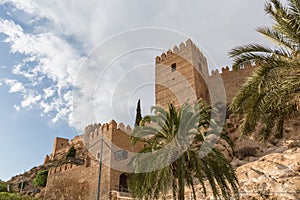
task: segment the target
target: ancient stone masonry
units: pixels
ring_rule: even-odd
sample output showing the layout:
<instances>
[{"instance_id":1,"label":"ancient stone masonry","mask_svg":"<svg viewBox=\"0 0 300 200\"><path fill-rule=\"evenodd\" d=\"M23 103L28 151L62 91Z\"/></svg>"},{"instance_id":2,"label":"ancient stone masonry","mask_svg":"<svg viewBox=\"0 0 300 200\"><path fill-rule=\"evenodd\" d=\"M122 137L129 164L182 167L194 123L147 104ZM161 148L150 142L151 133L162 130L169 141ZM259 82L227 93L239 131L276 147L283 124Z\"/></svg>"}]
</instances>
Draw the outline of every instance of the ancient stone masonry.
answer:
<instances>
[{"instance_id":1,"label":"ancient stone masonry","mask_svg":"<svg viewBox=\"0 0 300 200\"><path fill-rule=\"evenodd\" d=\"M189 40L185 43L180 43L179 48L176 46L174 46L173 51L169 50L161 55L156 57L155 76L155 88L156 104L167 107L169 103L173 103L177 107L187 101L191 103L196 101L197 99L202 98L208 101L209 97L208 90L205 83L208 76L208 70L207 63L206 59L197 47L193 44L191 40Z\"/></svg>"},{"instance_id":2,"label":"ancient stone masonry","mask_svg":"<svg viewBox=\"0 0 300 200\"><path fill-rule=\"evenodd\" d=\"M47 182L47 186L40 197L40 199L54 200L59 199L87 199L85 200L92 199L96 199L97 185L97 172L98 166L95 160L90 166L82 165L75 165L70 163L64 164L58 167L55 167L49 170Z\"/></svg>"},{"instance_id":3,"label":"ancient stone masonry","mask_svg":"<svg viewBox=\"0 0 300 200\"><path fill-rule=\"evenodd\" d=\"M130 138L130 136L132 129L129 125L126 126L122 123L117 124L113 119L110 123L106 123L102 125L98 124L90 125L85 128L84 139L84 143L85 147L89 149L89 151L94 153L91 153L96 157L98 157L99 149L96 144L102 139L102 135L104 136L104 140L108 140L105 142L112 144L114 144L120 148L130 151L134 149L128 142Z\"/></svg>"},{"instance_id":4,"label":"ancient stone masonry","mask_svg":"<svg viewBox=\"0 0 300 200\"><path fill-rule=\"evenodd\" d=\"M210 96L213 91L216 96L224 94L226 95L226 101L230 102L238 90L255 67L250 64L237 71L230 71L228 66L222 69L222 73L219 73L218 69L212 71L209 76L207 60L201 51L197 48L193 42L189 39L186 43L181 43L178 47L174 45L173 50L169 50L156 57L155 76L155 84L156 104L166 107L169 103L173 103L177 107L187 101L190 102L194 102L198 99L202 98L209 103L211 102Z\"/></svg>"},{"instance_id":5,"label":"ancient stone masonry","mask_svg":"<svg viewBox=\"0 0 300 200\"><path fill-rule=\"evenodd\" d=\"M130 143L130 134L132 130L130 126L126 126L122 123L117 124L113 119L110 123L89 125L84 130L85 132L83 136L77 136L69 143L66 142L69 140L62 140L62 138L56 138L54 143L65 141L65 148L55 149L52 154L53 159L58 157L63 158L68 149L74 145L76 149L85 149L86 152L76 156L85 161L81 164L71 162L69 163L65 163L59 166L51 168L48 175L47 186L43 195L43 199L78 199L79 197L82 199L95 199L96 197L99 165L100 141L103 137L105 142L103 146L103 160L101 186L101 192L103 199L109 199L110 197L111 191L120 191L127 190L126 177L127 175L122 170L122 166L127 167L128 160L122 162L117 161L113 155L117 150L124 150L127 152L137 152L144 145L139 143L135 148ZM78 187L82 189L80 191L76 190ZM113 166L118 166L121 167L117 169Z\"/></svg>"},{"instance_id":6,"label":"ancient stone masonry","mask_svg":"<svg viewBox=\"0 0 300 200\"><path fill-rule=\"evenodd\" d=\"M69 139L61 138L57 137L56 139L55 137L53 152L54 155L59 151L63 149L64 149L69 146Z\"/></svg>"},{"instance_id":7,"label":"ancient stone masonry","mask_svg":"<svg viewBox=\"0 0 300 200\"><path fill-rule=\"evenodd\" d=\"M227 66L224 68L223 66L221 73L220 73L218 69L214 70L212 70L211 75L208 80L209 82L220 81L218 80L217 79L218 75L220 75L224 85L227 103L230 103L235 95L236 95L238 91L245 82L247 78L255 68L255 65L253 65L249 64L237 71L233 70L230 71L229 67ZM213 91L214 89L216 93L221 93L220 88L213 88ZM216 84L211 84L214 85L218 85Z\"/></svg>"},{"instance_id":8,"label":"ancient stone masonry","mask_svg":"<svg viewBox=\"0 0 300 200\"><path fill-rule=\"evenodd\" d=\"M101 124L99 123L86 126L84 130L84 134L76 137L70 141L64 138L55 138L53 150L50 156L46 156L44 164L51 166L48 177L46 189L45 187L38 198L47 200L56 199L80 199L85 200L96 199L100 151L100 141L104 141L102 150L103 160L101 186L102 199L132 199L128 193L124 193L127 189L126 177L129 175L125 173L129 157L124 161L117 160L114 153L120 151L131 153L138 152L144 145L142 142L133 147L130 142L131 127L122 123L118 124L113 120L108 123ZM169 103L173 103L177 108L183 103L187 101L191 103L201 98L212 104L212 95L221 100L223 95L228 104L255 68L256 67L250 64L237 71L230 70L230 67L223 67L220 73L218 69L214 70L209 75L207 60L201 51L200 51L190 39L183 43L178 46L174 46L172 50L168 50L155 58L155 92L156 104L167 108ZM257 141L252 138L247 140L244 146L238 128L239 122L236 115L230 114L226 120L226 126L228 126L228 133L235 145L239 147L234 151L220 142L216 145L232 163L234 167L239 167L249 162L256 162L257 168L266 164L263 159L273 160L273 157L267 157L260 159L261 156L273 153L278 153L278 146L269 143L267 146L257 145ZM295 120L286 131L290 142L284 150L300 146L300 142L296 143L300 129L299 120ZM237 170L240 175L243 184L241 189L248 192L256 190L247 182L250 176L248 171L260 178L251 167L249 164L244 167ZM292 168L295 171L293 181L293 192L300 192L299 183L299 163L297 163L297 169ZM66 160L66 153L72 145L76 150L76 156L75 160ZM196 192L199 193L199 198L204 199L203 192L200 185ZM299 149L288 152L290 156L297 155L300 153ZM267 179L266 188L271 191L272 182ZM290 187L286 181L283 189ZM248 148L250 139L254 145ZM186 198L191 197L188 188ZM254 184L255 187L260 184Z\"/></svg>"},{"instance_id":9,"label":"ancient stone masonry","mask_svg":"<svg viewBox=\"0 0 300 200\"><path fill-rule=\"evenodd\" d=\"M103 198L107 199L111 198L110 194L116 194L120 195L126 187L126 173L122 173L122 168L116 170L115 166L121 166L122 162L120 163L114 159L114 152L121 150L128 152L136 152L143 147L143 143L138 143L135 147L131 146L130 141L131 127L122 123L117 124L113 119L111 122L102 124L99 123L86 126L84 130L84 135L76 137L70 141L64 138L56 138L54 142L54 146L52 154L45 159L45 162L50 162L54 160L65 159L65 154L72 145L82 154L75 156L84 161L81 164L69 162L64 162L60 166L52 167L49 171L47 186L42 195L43 199L95 199L97 187L100 151L100 140L104 139L102 156L105 161L102 169L101 190ZM216 76L221 76L223 81L226 92L227 101L231 100L234 94L251 71L253 67L247 67L237 72L229 71L228 67L222 69L221 75L217 70L212 72L209 76L207 60L202 53L191 40L187 40L186 43L182 43L178 46L174 46L173 50L169 50L161 55L156 57L155 74L155 86L156 104L166 107L170 103L174 103L177 108L186 101L193 102L201 97L210 103L210 96L208 88L210 81L215 81ZM221 88L212 88L218 93Z\"/></svg>"}]
</instances>

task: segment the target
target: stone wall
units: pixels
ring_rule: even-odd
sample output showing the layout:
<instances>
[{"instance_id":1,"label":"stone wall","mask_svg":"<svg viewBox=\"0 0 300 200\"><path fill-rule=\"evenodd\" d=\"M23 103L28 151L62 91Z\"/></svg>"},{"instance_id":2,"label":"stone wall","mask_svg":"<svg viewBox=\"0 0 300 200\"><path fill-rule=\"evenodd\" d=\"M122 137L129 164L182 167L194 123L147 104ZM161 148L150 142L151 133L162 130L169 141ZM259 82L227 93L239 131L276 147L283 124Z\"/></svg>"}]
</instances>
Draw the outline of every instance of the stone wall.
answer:
<instances>
[{"instance_id":1,"label":"stone wall","mask_svg":"<svg viewBox=\"0 0 300 200\"><path fill-rule=\"evenodd\" d=\"M42 199L53 200L62 199L60 200L87 199L85 200L92 199L96 199L97 183L98 164L94 163L89 166L83 165L76 166L69 163L55 168L52 168L49 172L47 183L47 187L45 189Z\"/></svg>"},{"instance_id":2,"label":"stone wall","mask_svg":"<svg viewBox=\"0 0 300 200\"><path fill-rule=\"evenodd\" d=\"M100 125L95 129L85 135L84 138L89 142L86 142L90 148L89 150L95 159L99 159L100 144L99 142L102 138L103 134L104 143L102 151L103 153L104 166L111 168L103 172L103 176L107 177L107 182L108 183L104 184L109 186L108 191L113 190L119 190L119 179L121 174L125 171L129 171L127 164L130 158L131 153L137 152L143 147L143 143L137 143L137 145L133 147L130 142L130 134L132 130L130 126L126 126L122 123L117 124L113 119L111 122L106 124ZM128 158L124 160L116 160L113 154L119 151L125 151L129 154Z\"/></svg>"},{"instance_id":3,"label":"stone wall","mask_svg":"<svg viewBox=\"0 0 300 200\"><path fill-rule=\"evenodd\" d=\"M245 82L247 78L255 68L255 66L249 65L248 65L243 68L237 71L233 70L230 71L229 67L222 68L222 70L220 74L218 70L214 70L213 69L212 74L209 78L209 81L216 81L216 80L219 74L220 75L222 79L224 86L226 95L226 99L227 103L230 103L235 95L236 95L238 91L242 86ZM216 93L221 93L220 88L221 90L220 86L219 88L213 88L218 92ZM215 85L217 84L213 84L211 85Z\"/></svg>"},{"instance_id":4,"label":"stone wall","mask_svg":"<svg viewBox=\"0 0 300 200\"><path fill-rule=\"evenodd\" d=\"M56 137L54 141L53 153L52 153L54 157L56 153L61 150L64 149L69 146L69 139L64 138Z\"/></svg>"},{"instance_id":5,"label":"stone wall","mask_svg":"<svg viewBox=\"0 0 300 200\"><path fill-rule=\"evenodd\" d=\"M155 90L156 104L165 107L167 107L169 103L173 103L177 107L187 101L191 103L201 98L205 99L209 103L213 101L209 98L213 95L211 93L222 101L222 94L226 99L227 103L230 103L232 99L241 87L255 67L250 64L237 71L230 70L229 67L222 68L221 73L217 70L213 70L209 76L208 71L208 66L206 58L190 39L185 43L181 43L178 48L175 44L172 50L169 50L156 57L155 63Z\"/></svg>"},{"instance_id":6,"label":"stone wall","mask_svg":"<svg viewBox=\"0 0 300 200\"><path fill-rule=\"evenodd\" d=\"M208 91L205 82L205 80L208 75L208 71L206 59L196 46L192 42L192 41L188 39L186 43L182 43L178 46L174 46L173 50L169 50L161 55L156 57L155 74L155 88L156 104L161 105L159 106L167 107L169 103L173 103L177 107L187 101L191 103L195 101L200 98L209 99L208 95Z\"/></svg>"},{"instance_id":7,"label":"stone wall","mask_svg":"<svg viewBox=\"0 0 300 200\"><path fill-rule=\"evenodd\" d=\"M47 185L41 197L43 199L82 199L87 200L96 198L98 181L99 163L99 156L102 137L103 139L102 160L103 162L101 170L101 193L102 199L109 199L112 191L118 191L120 186L120 175L129 170L127 164L130 158L129 156L124 160L116 160L114 153L125 150L129 154L136 152L142 148L144 144L140 143L133 147L130 142L130 134L132 130L130 126L126 126L122 123L118 124L113 120L109 123L93 125L87 126L84 136L77 136L71 140L70 144L64 148L61 149L52 157L56 159L65 159L65 154L72 144L77 149L76 158L84 161L82 164L66 163L59 166L51 168L48 176ZM60 138L55 140L55 144L58 141L67 141ZM88 153L85 148L90 151Z\"/></svg>"}]
</instances>

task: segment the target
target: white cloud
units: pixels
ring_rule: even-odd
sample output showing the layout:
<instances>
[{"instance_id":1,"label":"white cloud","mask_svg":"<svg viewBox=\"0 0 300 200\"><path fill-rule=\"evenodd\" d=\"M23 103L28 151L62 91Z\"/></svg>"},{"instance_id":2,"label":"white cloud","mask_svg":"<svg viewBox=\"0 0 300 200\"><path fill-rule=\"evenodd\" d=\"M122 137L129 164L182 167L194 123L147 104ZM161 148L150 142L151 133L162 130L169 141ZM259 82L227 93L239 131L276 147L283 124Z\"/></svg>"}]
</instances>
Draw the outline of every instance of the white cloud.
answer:
<instances>
[{"instance_id":1,"label":"white cloud","mask_svg":"<svg viewBox=\"0 0 300 200\"><path fill-rule=\"evenodd\" d=\"M24 93L25 91L25 89L22 83L17 81L18 80L9 79L5 79L3 80L5 84L9 86L9 93L13 93L20 92Z\"/></svg>"},{"instance_id":2,"label":"white cloud","mask_svg":"<svg viewBox=\"0 0 300 200\"><path fill-rule=\"evenodd\" d=\"M36 77L40 73L47 75L47 77L53 80L53 81L57 81L57 85L59 89L70 86L76 78L80 65L82 59L73 48L64 40L56 36L52 33L30 34L25 33L23 29L12 21L2 19L0 22L0 32L1 32L8 36L5 41L6 42L11 44L11 51L14 53L18 52L29 57L23 60L22 66L18 65L14 68L14 73L23 75L28 78ZM38 63L38 65L34 67L28 72L21 71L20 68L28 63L34 61Z\"/></svg>"},{"instance_id":3,"label":"white cloud","mask_svg":"<svg viewBox=\"0 0 300 200\"><path fill-rule=\"evenodd\" d=\"M190 0L169 2L156 0L144 2L138 0L128 1L104 1L90 0L86 1L58 0L28 0L24 1L14 0L0 0L0 4L11 3L15 8L24 12L29 16L29 21L19 19L25 26L33 26L31 32L24 28L15 21L0 18L0 32L7 36L5 42L11 44L11 52L22 54L25 58L11 69L17 81L10 85L10 92L21 92L23 99L20 107L39 107L44 114L54 117L51 121L66 120L80 131L86 123L94 123L94 113L101 122L105 122L112 117L116 117L120 120L128 122L128 110L124 111L122 106L127 106L132 110L135 105L135 96L128 100L128 92L130 87L134 88L136 83L123 81L129 78L121 76L129 72L129 69L124 69L124 65L129 66L135 66L150 61L153 65L155 53L151 52L151 58L146 60L144 56L132 57L115 64L114 71L107 71L102 79L103 83L96 88L93 84L97 83L96 71L87 70L81 80L77 80L77 76L86 59L85 55L95 47L103 42L112 35L134 28L147 27L161 27L183 32L194 39L204 51L206 56L211 56L210 64L214 63L220 67L230 62L226 54L228 50L234 46L249 42L261 40L254 31L257 26L266 24L269 20L264 15L263 7L264 1L256 0L249 2L234 0L223 2L217 0L207 1ZM121 44L117 42L113 45L108 47L100 54L104 57L109 57L116 52L122 52L128 44ZM135 76L141 80L148 80L150 72L144 73L139 71ZM153 94L149 95L142 92L139 96L145 96L147 105L153 103ZM173 44L178 44L182 40L178 38L171 43L165 42L161 48L171 48ZM80 108L76 108L78 113L73 114L73 98L78 96L85 98L75 98ZM169 38L156 38L148 41L150 46L158 41L162 43ZM128 40L128 43L135 43L144 37L137 36ZM110 113L113 106L118 110L122 110L122 114ZM98 73L103 69L102 63L96 62L98 66ZM88 110L96 105L96 112L91 114ZM74 94L70 91L74 86L78 87ZM123 84L115 85L120 79ZM23 83L19 77L27 79ZM42 19L47 22L38 23ZM9 12L13 18L14 12ZM116 99L119 101L112 105Z\"/></svg>"},{"instance_id":4,"label":"white cloud","mask_svg":"<svg viewBox=\"0 0 300 200\"><path fill-rule=\"evenodd\" d=\"M50 104L43 101L40 102L40 107L42 108L44 113L46 114L50 112L50 111L54 109L54 108L53 104Z\"/></svg>"},{"instance_id":5,"label":"white cloud","mask_svg":"<svg viewBox=\"0 0 300 200\"><path fill-rule=\"evenodd\" d=\"M12 3L16 6L17 9L24 10L25 12L29 12L32 13L36 12L36 8L37 6L35 2L33 1L35 0L28 0L21 2L23 1L15 0L0 0L0 4L3 3L11 2Z\"/></svg>"},{"instance_id":6,"label":"white cloud","mask_svg":"<svg viewBox=\"0 0 300 200\"><path fill-rule=\"evenodd\" d=\"M38 103L41 99L41 95L37 95L35 96L31 94L28 94L28 96L27 94L21 102L21 107L24 108L28 107L31 108L33 106L38 104Z\"/></svg>"},{"instance_id":7,"label":"white cloud","mask_svg":"<svg viewBox=\"0 0 300 200\"><path fill-rule=\"evenodd\" d=\"M77 74L80 69L81 64L86 58L79 56L77 51L67 42L53 33L41 33L37 34L27 33L22 29L22 27L9 20L0 19L0 31L7 36L4 42L11 44L11 53L22 53L25 57L22 61L14 66L12 72L15 76L16 79L21 76L27 79L23 85L19 80L7 79L5 82L9 87L9 92L20 92L23 98L19 107L15 106L16 111L21 109L19 108L41 108L45 114L54 113L54 122L60 119L68 120L68 116L72 109L72 98L70 98L69 90L73 87ZM51 102L40 101L42 97L46 100L53 96L57 96ZM49 83L45 85L45 78ZM52 86L48 87L50 83Z\"/></svg>"},{"instance_id":8,"label":"white cloud","mask_svg":"<svg viewBox=\"0 0 300 200\"><path fill-rule=\"evenodd\" d=\"M13 107L16 111L20 111L20 107L16 105L13 106Z\"/></svg>"},{"instance_id":9,"label":"white cloud","mask_svg":"<svg viewBox=\"0 0 300 200\"><path fill-rule=\"evenodd\" d=\"M52 87L48 87L48 88L43 89L44 93L44 99L48 99L50 97L54 95L55 91Z\"/></svg>"}]
</instances>

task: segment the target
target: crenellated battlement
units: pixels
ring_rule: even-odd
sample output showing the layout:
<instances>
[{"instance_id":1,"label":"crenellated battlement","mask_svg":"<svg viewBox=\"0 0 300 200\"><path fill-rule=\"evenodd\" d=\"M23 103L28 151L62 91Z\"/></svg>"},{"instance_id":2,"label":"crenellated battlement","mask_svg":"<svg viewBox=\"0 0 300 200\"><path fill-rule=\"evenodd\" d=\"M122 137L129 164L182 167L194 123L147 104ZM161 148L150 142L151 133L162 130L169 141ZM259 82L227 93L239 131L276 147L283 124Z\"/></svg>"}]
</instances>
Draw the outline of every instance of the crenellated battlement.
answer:
<instances>
[{"instance_id":1,"label":"crenellated battlement","mask_svg":"<svg viewBox=\"0 0 300 200\"><path fill-rule=\"evenodd\" d=\"M173 55L179 55L185 51L185 50L189 49L193 49L201 58L205 59L205 63L206 62L206 58L205 57L199 49L192 41L193 40L189 39L184 43L183 42L179 44L179 48L176 44L171 51L171 49L169 49L165 52L163 52L160 56L156 56L156 60L155 58L157 64L162 62L171 58L173 58Z\"/></svg>"},{"instance_id":2,"label":"crenellated battlement","mask_svg":"<svg viewBox=\"0 0 300 200\"><path fill-rule=\"evenodd\" d=\"M217 93L221 93L225 92L226 96L226 99L227 103L230 103L235 95L249 76L254 69L255 69L255 65L253 65L249 63L248 65L244 65L241 69L237 70L230 69L228 66L221 68L221 72L217 69L211 71L211 75L208 78L209 83L210 81L210 85L214 86L214 81L219 79L218 75L219 76L220 76L224 85L224 87L225 91L218 91L222 88L213 88L213 90Z\"/></svg>"},{"instance_id":3,"label":"crenellated battlement","mask_svg":"<svg viewBox=\"0 0 300 200\"><path fill-rule=\"evenodd\" d=\"M206 58L196 45L189 39L184 43L180 43L179 46L174 45L173 50L169 50L156 57L155 72L155 92L156 104L167 108L169 103L173 103L177 109L180 105L179 101L188 101L190 104L198 99L202 98L209 101L209 96L207 86L205 83L208 76L208 66Z\"/></svg>"},{"instance_id":4,"label":"crenellated battlement","mask_svg":"<svg viewBox=\"0 0 300 200\"><path fill-rule=\"evenodd\" d=\"M67 164L64 164L60 166L51 168L48 173L48 177L49 176L59 173L69 171L73 169L78 168L78 166L74 164L70 163L65 163Z\"/></svg>"},{"instance_id":5,"label":"crenellated battlement","mask_svg":"<svg viewBox=\"0 0 300 200\"><path fill-rule=\"evenodd\" d=\"M86 127L85 126L84 140L85 146L88 147L93 144L100 140L101 140L103 134L108 140L109 138L110 140L114 133L115 134L119 133L121 130L121 132L127 134L125 135L130 135L132 131L132 129L129 125L125 126L123 123L119 123L119 125L115 120L111 120L109 123L105 123L101 125L99 122L99 124L95 124L89 125Z\"/></svg>"},{"instance_id":6,"label":"crenellated battlement","mask_svg":"<svg viewBox=\"0 0 300 200\"><path fill-rule=\"evenodd\" d=\"M138 152L147 144L139 141L135 146L132 146L131 139L132 128L128 125L111 120L109 123L97 124L92 124L85 127L83 135L74 137L72 140L61 138L55 138L54 150L50 157L46 155L45 163L51 162L51 159L55 157L53 164L53 168L49 169L49 175L47 181L47 185L42 195L47 199L96 199L98 181L100 158L102 158L101 173L101 194L104 200L111 198L112 191L127 188L127 174L121 171L127 167L126 162L130 160L131 156ZM251 63L246 64L239 70L234 70L228 66L213 70L209 75L207 61L205 57L192 41L189 38L185 43L181 43L167 50L160 55L156 57L155 74L155 92L156 104L162 106L166 106L172 103L176 106L180 107L178 99L195 101L201 98L205 99L209 103L213 104L213 98L224 103L230 103L238 91L245 82L256 66ZM232 126L229 131L236 146L240 145L237 139L239 118L236 116L231 115L226 118L226 123ZM237 157L232 158L232 153L221 142L215 145L220 148L226 159L234 159L232 163L236 166L243 162L247 162L256 157L250 157L244 160L238 160ZM66 158L66 153L73 144L76 150L76 155L74 159ZM125 160L119 159L120 154ZM270 150L269 146L266 151Z\"/></svg>"},{"instance_id":7,"label":"crenellated battlement","mask_svg":"<svg viewBox=\"0 0 300 200\"><path fill-rule=\"evenodd\" d=\"M226 67L222 67L221 72L217 69L211 71L211 75L209 76L213 76L221 74L221 75L225 75L229 73L234 73L235 75L237 74L241 74L245 71L249 71L250 70L252 71L254 69L255 65L247 64L249 65L244 65L244 67L239 69L239 70L236 71L231 68L231 70L227 65Z\"/></svg>"},{"instance_id":8,"label":"crenellated battlement","mask_svg":"<svg viewBox=\"0 0 300 200\"><path fill-rule=\"evenodd\" d=\"M99 122L99 124L93 124L86 126L84 130L84 134L92 135L93 134L97 131L103 132L116 129L119 129L126 132L128 134L130 134L132 131L132 129L130 125L125 126L123 123L118 123L114 120L112 120L108 123L104 123L102 126Z\"/></svg>"},{"instance_id":9,"label":"crenellated battlement","mask_svg":"<svg viewBox=\"0 0 300 200\"><path fill-rule=\"evenodd\" d=\"M119 123L117 127L117 129L122 131L125 132L130 135L132 131L132 129L130 125L128 125L125 127L126 126L122 123Z\"/></svg>"}]
</instances>

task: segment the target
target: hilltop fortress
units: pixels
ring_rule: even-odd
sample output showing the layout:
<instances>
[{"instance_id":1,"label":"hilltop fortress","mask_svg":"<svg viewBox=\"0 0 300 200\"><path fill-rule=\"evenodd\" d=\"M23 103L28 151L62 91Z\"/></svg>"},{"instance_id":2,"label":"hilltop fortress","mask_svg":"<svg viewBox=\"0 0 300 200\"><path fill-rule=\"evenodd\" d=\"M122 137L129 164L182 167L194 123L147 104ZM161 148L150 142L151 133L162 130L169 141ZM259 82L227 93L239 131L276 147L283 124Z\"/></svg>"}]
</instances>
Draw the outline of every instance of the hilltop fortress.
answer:
<instances>
[{"instance_id":1,"label":"hilltop fortress","mask_svg":"<svg viewBox=\"0 0 300 200\"><path fill-rule=\"evenodd\" d=\"M103 134L111 146L104 151L106 161L102 168L101 187L101 194L103 199L126 199L127 185L126 181L127 173L109 167L116 162L113 154L117 151L136 152L142 147L142 144L132 147L130 143L130 135L132 128L128 125L126 126L122 123L117 124L113 119L110 123L88 125L84 130L84 135L76 137L70 141L64 138L56 138L54 142L53 152L45 158L45 163L55 160L62 159L70 147L73 146L78 150L83 153L87 147L89 151L81 154L85 156L81 164L66 163L60 166L51 168L49 172L47 184L43 195L43 199L95 199L96 197L99 166L100 148L99 142ZM194 102L198 99L203 98L209 103L212 89L217 96L222 93L226 94L226 101L230 102L237 91L241 86L254 67L250 65L245 67L238 71L230 71L228 67L222 68L222 71L214 70L209 74L207 60L203 54L189 38L186 43L182 43L178 46L174 46L172 50L168 50L155 58L155 94L156 104L165 107L172 102L177 108L185 101ZM222 87L215 87L222 83ZM113 145L115 149L111 149Z\"/></svg>"},{"instance_id":2,"label":"hilltop fortress","mask_svg":"<svg viewBox=\"0 0 300 200\"><path fill-rule=\"evenodd\" d=\"M226 102L230 102L236 93L245 81L254 68L250 63L237 71L230 71L228 66L222 68L220 73L218 69L211 71L211 75L209 76L207 60L203 54L189 38L186 43L182 43L178 46L174 46L173 50L169 50L156 57L155 72L155 92L156 104L166 107L168 103L172 103L178 106L188 100L192 103L198 99L202 98L211 103L211 98L213 94L217 99L219 97L221 102L221 95L226 95Z\"/></svg>"}]
</instances>

